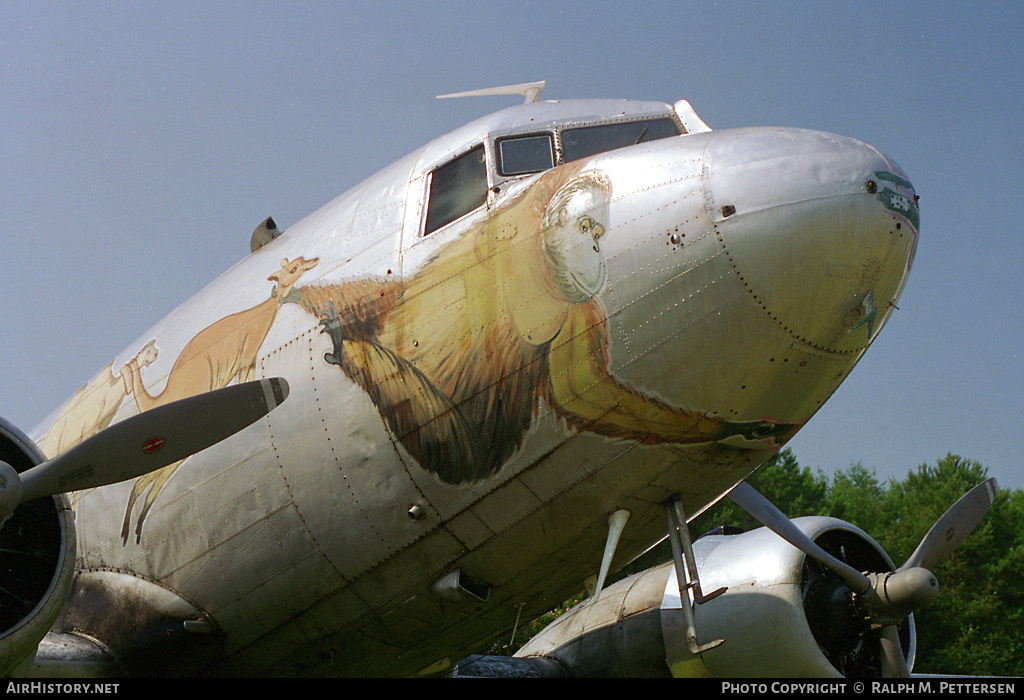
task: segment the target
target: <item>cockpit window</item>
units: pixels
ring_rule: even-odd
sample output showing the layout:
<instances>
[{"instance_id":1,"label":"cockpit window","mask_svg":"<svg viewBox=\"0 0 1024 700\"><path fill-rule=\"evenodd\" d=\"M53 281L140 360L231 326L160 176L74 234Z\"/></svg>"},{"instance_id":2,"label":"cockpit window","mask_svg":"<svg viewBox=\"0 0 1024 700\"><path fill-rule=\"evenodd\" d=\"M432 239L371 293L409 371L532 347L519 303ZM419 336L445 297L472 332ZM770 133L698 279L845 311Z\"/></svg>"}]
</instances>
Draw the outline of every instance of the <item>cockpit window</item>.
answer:
<instances>
[{"instance_id":1,"label":"cockpit window","mask_svg":"<svg viewBox=\"0 0 1024 700\"><path fill-rule=\"evenodd\" d=\"M500 139L496 142L499 163L498 167L500 176L514 176L540 172L554 167L555 161L553 138L552 134L536 134L532 135L509 137Z\"/></svg>"},{"instance_id":2,"label":"cockpit window","mask_svg":"<svg viewBox=\"0 0 1024 700\"><path fill-rule=\"evenodd\" d=\"M486 202L487 190L487 177L484 148L482 144L436 169L430 174L429 197L424 235L429 234L481 206Z\"/></svg>"},{"instance_id":3,"label":"cockpit window","mask_svg":"<svg viewBox=\"0 0 1024 700\"><path fill-rule=\"evenodd\" d=\"M566 129L561 131L562 148L564 161L568 162L615 149L678 135L681 133L675 122L670 117L648 120L598 125Z\"/></svg>"}]
</instances>

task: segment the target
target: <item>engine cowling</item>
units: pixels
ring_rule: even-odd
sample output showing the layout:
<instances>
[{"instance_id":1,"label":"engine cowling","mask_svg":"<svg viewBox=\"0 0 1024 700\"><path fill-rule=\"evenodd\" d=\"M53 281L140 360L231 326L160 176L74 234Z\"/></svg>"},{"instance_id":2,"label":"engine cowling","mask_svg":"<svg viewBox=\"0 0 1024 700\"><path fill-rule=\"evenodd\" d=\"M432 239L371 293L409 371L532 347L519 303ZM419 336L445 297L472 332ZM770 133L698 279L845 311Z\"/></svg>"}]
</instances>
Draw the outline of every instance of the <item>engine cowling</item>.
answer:
<instances>
[{"instance_id":1,"label":"engine cowling","mask_svg":"<svg viewBox=\"0 0 1024 700\"><path fill-rule=\"evenodd\" d=\"M670 561L607 587L597 599L588 599L549 625L515 655L556 660L572 676L640 676L801 677L881 676L879 630L871 628L850 590L835 575L764 527L746 533L704 536L693 544L703 594L725 586L725 593L694 607L698 641L701 645L722 638L722 645L695 655L689 651L674 567ZM821 547L860 571L889 571L896 567L875 541L853 525L830 517L795 518L793 522ZM915 649L913 622L910 616L900 627L901 641L911 666Z\"/></svg>"},{"instance_id":2,"label":"engine cowling","mask_svg":"<svg viewBox=\"0 0 1024 700\"><path fill-rule=\"evenodd\" d=\"M22 504L0 530L0 676L16 675L21 668L31 664L38 644L50 629L61 610L70 591L74 571L76 543L73 513L65 495L38 499ZM0 460L11 465L20 473L45 460L44 456L26 435L5 420L0 419Z\"/></svg>"}]
</instances>

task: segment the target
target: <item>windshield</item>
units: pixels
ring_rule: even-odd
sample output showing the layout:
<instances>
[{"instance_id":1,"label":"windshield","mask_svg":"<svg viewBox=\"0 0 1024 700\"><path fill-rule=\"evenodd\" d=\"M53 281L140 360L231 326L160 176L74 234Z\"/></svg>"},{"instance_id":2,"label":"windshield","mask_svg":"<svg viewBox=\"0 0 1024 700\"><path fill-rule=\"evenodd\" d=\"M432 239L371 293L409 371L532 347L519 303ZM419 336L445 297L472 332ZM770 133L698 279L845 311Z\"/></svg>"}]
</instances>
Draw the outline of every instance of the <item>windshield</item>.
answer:
<instances>
[{"instance_id":1,"label":"windshield","mask_svg":"<svg viewBox=\"0 0 1024 700\"><path fill-rule=\"evenodd\" d=\"M561 138L564 162L568 162L615 149L678 135L682 133L671 118L654 119L621 123L605 124L567 129L561 130Z\"/></svg>"}]
</instances>

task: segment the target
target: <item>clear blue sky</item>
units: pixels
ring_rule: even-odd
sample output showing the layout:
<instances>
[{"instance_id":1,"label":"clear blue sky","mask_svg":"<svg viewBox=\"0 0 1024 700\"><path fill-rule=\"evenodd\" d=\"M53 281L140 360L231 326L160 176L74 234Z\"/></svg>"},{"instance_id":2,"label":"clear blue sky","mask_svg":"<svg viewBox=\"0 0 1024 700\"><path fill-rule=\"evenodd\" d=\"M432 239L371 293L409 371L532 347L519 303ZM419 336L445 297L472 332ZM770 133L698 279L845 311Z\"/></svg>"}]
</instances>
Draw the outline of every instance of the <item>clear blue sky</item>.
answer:
<instances>
[{"instance_id":1,"label":"clear blue sky","mask_svg":"<svg viewBox=\"0 0 1024 700\"><path fill-rule=\"evenodd\" d=\"M0 205L5 296L0 307L0 413L27 431L161 317L247 253L250 231L269 214L285 228L409 150L473 118L515 103L515 98L436 101L437 93L546 79L546 98L619 97L673 101L685 97L711 127L778 125L819 129L863 139L896 158L921 194L922 230L916 263L896 314L846 383L791 444L800 463L829 472L859 461L887 479L953 452L982 462L1006 486L1024 488L1019 437L1024 427L1024 238L1022 226L1024 16L1019 3L648 2L630 2L174 3L0 3Z\"/></svg>"}]
</instances>

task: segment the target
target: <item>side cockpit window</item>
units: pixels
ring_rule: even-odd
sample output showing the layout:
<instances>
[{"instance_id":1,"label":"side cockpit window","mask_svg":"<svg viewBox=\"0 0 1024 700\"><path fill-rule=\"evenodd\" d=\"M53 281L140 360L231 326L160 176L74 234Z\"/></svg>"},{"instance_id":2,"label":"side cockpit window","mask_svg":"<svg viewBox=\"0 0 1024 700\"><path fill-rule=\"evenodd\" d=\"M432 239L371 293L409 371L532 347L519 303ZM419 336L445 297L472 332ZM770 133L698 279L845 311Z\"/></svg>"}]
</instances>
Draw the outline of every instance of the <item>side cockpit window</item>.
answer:
<instances>
[{"instance_id":1,"label":"side cockpit window","mask_svg":"<svg viewBox=\"0 0 1024 700\"><path fill-rule=\"evenodd\" d=\"M564 162L569 162L615 149L679 135L680 131L674 120L670 118L655 119L563 129L560 134Z\"/></svg>"},{"instance_id":2,"label":"side cockpit window","mask_svg":"<svg viewBox=\"0 0 1024 700\"><path fill-rule=\"evenodd\" d=\"M464 154L433 170L430 175L429 194L424 235L429 234L485 204L488 187L484 148L482 144Z\"/></svg>"},{"instance_id":3,"label":"side cockpit window","mask_svg":"<svg viewBox=\"0 0 1024 700\"><path fill-rule=\"evenodd\" d=\"M498 155L498 171L501 176L509 177L534 173L550 169L555 166L555 155L553 135L549 133L500 138L496 142L496 148Z\"/></svg>"}]
</instances>

